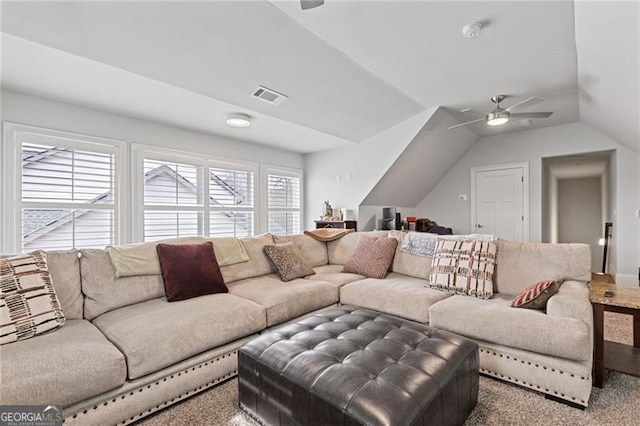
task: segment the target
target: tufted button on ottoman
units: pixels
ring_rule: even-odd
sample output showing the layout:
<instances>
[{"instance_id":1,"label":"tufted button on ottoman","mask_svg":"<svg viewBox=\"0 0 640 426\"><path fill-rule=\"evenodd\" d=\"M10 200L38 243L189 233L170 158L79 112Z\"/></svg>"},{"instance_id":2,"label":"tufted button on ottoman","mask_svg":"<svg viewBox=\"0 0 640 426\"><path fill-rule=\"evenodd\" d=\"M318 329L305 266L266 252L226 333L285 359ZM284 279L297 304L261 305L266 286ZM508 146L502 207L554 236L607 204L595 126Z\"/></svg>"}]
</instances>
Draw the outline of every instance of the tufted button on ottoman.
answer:
<instances>
[{"instance_id":1,"label":"tufted button on ottoman","mask_svg":"<svg viewBox=\"0 0 640 426\"><path fill-rule=\"evenodd\" d=\"M479 357L477 344L458 335L421 324L351 306L343 306L330 309L266 333L242 347L239 353L239 397L241 407L260 422L272 425L461 425L476 404L478 395Z\"/></svg>"}]
</instances>

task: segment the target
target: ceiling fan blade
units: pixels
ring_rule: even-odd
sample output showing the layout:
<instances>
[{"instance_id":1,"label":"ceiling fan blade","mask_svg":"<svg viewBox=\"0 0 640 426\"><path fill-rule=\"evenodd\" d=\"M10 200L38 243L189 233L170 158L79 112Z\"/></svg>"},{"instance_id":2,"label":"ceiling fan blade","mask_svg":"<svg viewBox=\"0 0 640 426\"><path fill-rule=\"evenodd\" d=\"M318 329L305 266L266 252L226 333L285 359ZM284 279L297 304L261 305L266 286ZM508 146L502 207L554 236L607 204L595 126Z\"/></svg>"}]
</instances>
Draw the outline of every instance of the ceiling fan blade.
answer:
<instances>
[{"instance_id":1,"label":"ceiling fan blade","mask_svg":"<svg viewBox=\"0 0 640 426\"><path fill-rule=\"evenodd\" d=\"M480 118L482 119L478 119L470 121L456 125L448 127L449 130L452 129L468 125L474 123L484 121L486 121L486 118Z\"/></svg>"},{"instance_id":2,"label":"ceiling fan blade","mask_svg":"<svg viewBox=\"0 0 640 426\"><path fill-rule=\"evenodd\" d=\"M324 4L324 0L300 0L302 10L306 10L314 8L320 6Z\"/></svg>"},{"instance_id":3,"label":"ceiling fan blade","mask_svg":"<svg viewBox=\"0 0 640 426\"><path fill-rule=\"evenodd\" d=\"M533 112L525 113L527 112L523 113L511 113L510 116L512 118L522 119L529 118L547 118L553 114L553 112Z\"/></svg>"},{"instance_id":4,"label":"ceiling fan blade","mask_svg":"<svg viewBox=\"0 0 640 426\"><path fill-rule=\"evenodd\" d=\"M510 111L509 112L513 111L517 109L524 109L539 103L543 101L543 99L538 97L531 97L506 108L506 111Z\"/></svg>"}]
</instances>

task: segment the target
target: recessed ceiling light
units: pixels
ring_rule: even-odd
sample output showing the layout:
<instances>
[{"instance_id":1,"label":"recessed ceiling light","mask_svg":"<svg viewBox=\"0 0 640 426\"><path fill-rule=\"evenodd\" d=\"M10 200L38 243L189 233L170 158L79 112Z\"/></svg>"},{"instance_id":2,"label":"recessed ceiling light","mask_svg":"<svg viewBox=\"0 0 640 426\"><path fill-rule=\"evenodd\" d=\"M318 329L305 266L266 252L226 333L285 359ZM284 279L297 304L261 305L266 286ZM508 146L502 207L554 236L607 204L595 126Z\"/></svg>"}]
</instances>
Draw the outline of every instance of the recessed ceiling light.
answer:
<instances>
[{"instance_id":1,"label":"recessed ceiling light","mask_svg":"<svg viewBox=\"0 0 640 426\"><path fill-rule=\"evenodd\" d=\"M251 118L249 115L240 113L235 113L227 116L225 120L226 124L232 127L239 128L245 128L251 126Z\"/></svg>"}]
</instances>

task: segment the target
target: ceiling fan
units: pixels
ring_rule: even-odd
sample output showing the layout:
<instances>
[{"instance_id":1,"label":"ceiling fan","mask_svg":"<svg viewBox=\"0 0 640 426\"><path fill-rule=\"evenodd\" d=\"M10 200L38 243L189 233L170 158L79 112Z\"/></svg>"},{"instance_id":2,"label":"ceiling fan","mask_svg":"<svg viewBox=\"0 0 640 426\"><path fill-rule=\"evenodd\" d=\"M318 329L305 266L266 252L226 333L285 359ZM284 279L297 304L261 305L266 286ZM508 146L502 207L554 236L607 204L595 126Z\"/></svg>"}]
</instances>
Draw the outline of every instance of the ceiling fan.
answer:
<instances>
[{"instance_id":1,"label":"ceiling fan","mask_svg":"<svg viewBox=\"0 0 640 426\"><path fill-rule=\"evenodd\" d=\"M320 6L324 4L324 0L300 0L302 10L305 10L314 8Z\"/></svg>"},{"instance_id":2,"label":"ceiling fan","mask_svg":"<svg viewBox=\"0 0 640 426\"><path fill-rule=\"evenodd\" d=\"M485 115L485 117L448 127L448 129L452 129L468 125L474 123L485 121L489 126L497 126L505 124L511 120L517 119L538 118L547 118L553 114L553 112L513 112L515 111L527 108L543 101L543 99L536 97L531 97L513 105L505 109L500 106L500 103L505 99L506 95L496 95L491 97L491 101L496 104L495 109L489 113Z\"/></svg>"}]
</instances>

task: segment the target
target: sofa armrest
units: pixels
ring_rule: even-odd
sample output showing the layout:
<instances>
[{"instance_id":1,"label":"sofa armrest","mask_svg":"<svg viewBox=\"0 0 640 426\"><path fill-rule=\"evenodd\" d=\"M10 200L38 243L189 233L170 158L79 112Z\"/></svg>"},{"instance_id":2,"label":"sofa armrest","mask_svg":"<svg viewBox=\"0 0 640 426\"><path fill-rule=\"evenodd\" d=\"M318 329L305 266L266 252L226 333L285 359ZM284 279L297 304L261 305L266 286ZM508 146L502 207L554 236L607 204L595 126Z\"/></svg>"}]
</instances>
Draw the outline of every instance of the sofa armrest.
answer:
<instances>
[{"instance_id":1,"label":"sofa armrest","mask_svg":"<svg viewBox=\"0 0 640 426\"><path fill-rule=\"evenodd\" d=\"M546 311L548 315L562 317L572 318L584 321L588 325L590 330L592 330L593 324L593 316L592 309L589 297L589 289L587 284L582 282L568 280L561 285L559 291L548 300Z\"/></svg>"}]
</instances>

